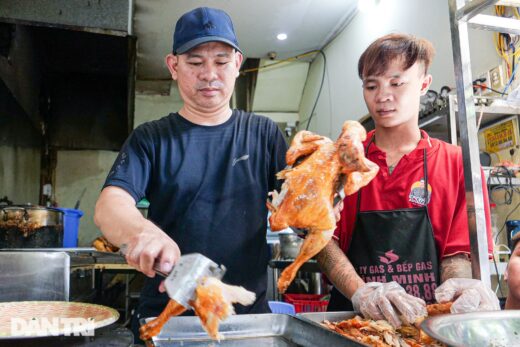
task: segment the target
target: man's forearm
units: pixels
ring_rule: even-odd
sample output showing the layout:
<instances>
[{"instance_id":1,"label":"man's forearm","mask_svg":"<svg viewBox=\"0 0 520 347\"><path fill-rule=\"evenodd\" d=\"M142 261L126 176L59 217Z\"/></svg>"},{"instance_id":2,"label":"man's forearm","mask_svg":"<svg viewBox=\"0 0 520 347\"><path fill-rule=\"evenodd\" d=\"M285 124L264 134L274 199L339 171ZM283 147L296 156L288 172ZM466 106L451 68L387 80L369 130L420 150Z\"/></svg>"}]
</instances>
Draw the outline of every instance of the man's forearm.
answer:
<instances>
[{"instance_id":1,"label":"man's forearm","mask_svg":"<svg viewBox=\"0 0 520 347\"><path fill-rule=\"evenodd\" d=\"M321 269L338 290L345 296L350 299L354 293L364 282L356 272L353 266L344 253L339 247L335 241L331 240L327 245L317 256L317 260L320 265Z\"/></svg>"},{"instance_id":2,"label":"man's forearm","mask_svg":"<svg viewBox=\"0 0 520 347\"><path fill-rule=\"evenodd\" d=\"M451 278L472 278L471 262L468 255L464 254L458 254L444 258L441 262L441 283Z\"/></svg>"},{"instance_id":3,"label":"man's forearm","mask_svg":"<svg viewBox=\"0 0 520 347\"><path fill-rule=\"evenodd\" d=\"M130 237L134 236L143 230L147 224L153 224L144 218L136 207L133 198L127 193L116 187L107 187L102 192L96 205L94 219L96 226L100 229L110 242L117 246L119 246L127 241Z\"/></svg>"}]
</instances>

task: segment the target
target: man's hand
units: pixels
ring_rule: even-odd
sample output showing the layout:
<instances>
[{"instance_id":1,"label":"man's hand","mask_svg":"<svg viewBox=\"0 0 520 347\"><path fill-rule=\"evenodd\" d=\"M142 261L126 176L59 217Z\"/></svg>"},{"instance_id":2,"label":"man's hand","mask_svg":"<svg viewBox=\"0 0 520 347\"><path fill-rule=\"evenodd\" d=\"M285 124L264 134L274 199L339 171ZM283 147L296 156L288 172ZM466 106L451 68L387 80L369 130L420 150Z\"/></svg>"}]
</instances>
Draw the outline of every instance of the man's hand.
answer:
<instances>
[{"instance_id":1,"label":"man's hand","mask_svg":"<svg viewBox=\"0 0 520 347\"><path fill-rule=\"evenodd\" d=\"M173 266L180 256L180 251L178 246L169 236L156 226L151 223L145 229L128 240L126 258L128 264L134 267L149 277L155 277L155 271L153 270L154 264L158 264L162 272L169 273Z\"/></svg>"},{"instance_id":2,"label":"man's hand","mask_svg":"<svg viewBox=\"0 0 520 347\"><path fill-rule=\"evenodd\" d=\"M104 188L96 204L94 219L96 226L101 230L108 241L119 247L123 244L127 245L125 253L127 263L150 277L155 277L154 264L158 265L162 271L168 273L180 256L180 250L176 243L163 231L149 220L145 218L136 207L136 201L128 192L121 188L114 186Z\"/></svg>"},{"instance_id":3,"label":"man's hand","mask_svg":"<svg viewBox=\"0 0 520 347\"><path fill-rule=\"evenodd\" d=\"M426 303L421 299L410 295L396 282L383 283L373 282L368 282L357 289L351 299L355 310L359 312L366 318L377 320L385 319L395 328L400 327L403 322L407 324L414 324L420 319L427 316Z\"/></svg>"},{"instance_id":4,"label":"man's hand","mask_svg":"<svg viewBox=\"0 0 520 347\"><path fill-rule=\"evenodd\" d=\"M489 288L480 280L465 278L450 278L435 290L435 299L440 303L454 301L451 307L451 313L461 313L479 311L485 311L500 310L499 300L493 291Z\"/></svg>"}]
</instances>

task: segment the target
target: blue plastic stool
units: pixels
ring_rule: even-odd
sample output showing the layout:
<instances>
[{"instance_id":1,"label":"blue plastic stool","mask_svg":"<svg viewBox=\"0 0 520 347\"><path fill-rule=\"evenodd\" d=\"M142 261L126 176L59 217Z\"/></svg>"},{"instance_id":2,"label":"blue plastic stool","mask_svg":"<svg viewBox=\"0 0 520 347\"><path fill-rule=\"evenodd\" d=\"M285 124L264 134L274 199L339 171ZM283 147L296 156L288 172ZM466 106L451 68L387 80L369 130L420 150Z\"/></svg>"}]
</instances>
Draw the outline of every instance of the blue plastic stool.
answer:
<instances>
[{"instance_id":1,"label":"blue plastic stool","mask_svg":"<svg viewBox=\"0 0 520 347\"><path fill-rule=\"evenodd\" d=\"M295 309L294 305L289 303L278 301L268 301L268 304L272 312L273 313L294 315L295 313Z\"/></svg>"}]
</instances>

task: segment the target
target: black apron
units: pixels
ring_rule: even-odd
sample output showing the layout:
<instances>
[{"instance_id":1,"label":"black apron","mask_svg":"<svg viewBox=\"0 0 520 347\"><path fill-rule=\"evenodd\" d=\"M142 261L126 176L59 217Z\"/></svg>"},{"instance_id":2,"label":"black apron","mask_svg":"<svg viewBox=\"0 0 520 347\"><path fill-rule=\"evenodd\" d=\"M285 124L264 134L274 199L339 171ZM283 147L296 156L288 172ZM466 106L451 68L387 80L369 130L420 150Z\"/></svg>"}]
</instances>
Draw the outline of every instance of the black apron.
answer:
<instances>
[{"instance_id":1,"label":"black apron","mask_svg":"<svg viewBox=\"0 0 520 347\"><path fill-rule=\"evenodd\" d=\"M431 223L428 214L427 203L429 203L426 148L423 152L424 189L422 194L416 190L414 196L419 198L423 207L381 211L366 211L360 212L361 189L358 194L356 219L347 256L361 278L366 282L384 282L397 281L410 294L423 299L428 303L435 302L434 291L440 282L439 269L439 260ZM352 311L353 307L351 302L334 287L331 293L328 311ZM373 139L367 145L366 154Z\"/></svg>"}]
</instances>

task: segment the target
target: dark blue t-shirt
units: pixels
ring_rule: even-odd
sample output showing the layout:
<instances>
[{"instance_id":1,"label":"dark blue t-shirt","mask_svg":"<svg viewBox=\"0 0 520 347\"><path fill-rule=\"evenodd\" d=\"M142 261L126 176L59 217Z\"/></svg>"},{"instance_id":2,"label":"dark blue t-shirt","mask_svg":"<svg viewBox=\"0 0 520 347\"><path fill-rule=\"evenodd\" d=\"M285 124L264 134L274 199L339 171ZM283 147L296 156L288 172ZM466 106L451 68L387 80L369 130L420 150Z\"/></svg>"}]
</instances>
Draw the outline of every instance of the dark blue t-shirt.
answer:
<instances>
[{"instance_id":1,"label":"dark blue t-shirt","mask_svg":"<svg viewBox=\"0 0 520 347\"><path fill-rule=\"evenodd\" d=\"M117 186L123 188L138 201L146 197L150 203L147 217L168 234L179 246L182 254L198 252L225 266L227 271L223 281L229 284L239 285L257 293L257 302L249 307L236 306L237 313L265 312L267 308L265 297L267 278L268 249L266 242L267 213L266 202L268 192L278 187L275 174L285 167L286 142L276 124L268 118L233 109L232 117L223 124L215 126L203 126L192 123L176 113L142 125L135 129L125 143L109 174L104 186ZM168 296L157 291L161 278L151 279L147 278L141 296L140 310L143 316L156 315L164 309Z\"/></svg>"}]
</instances>

